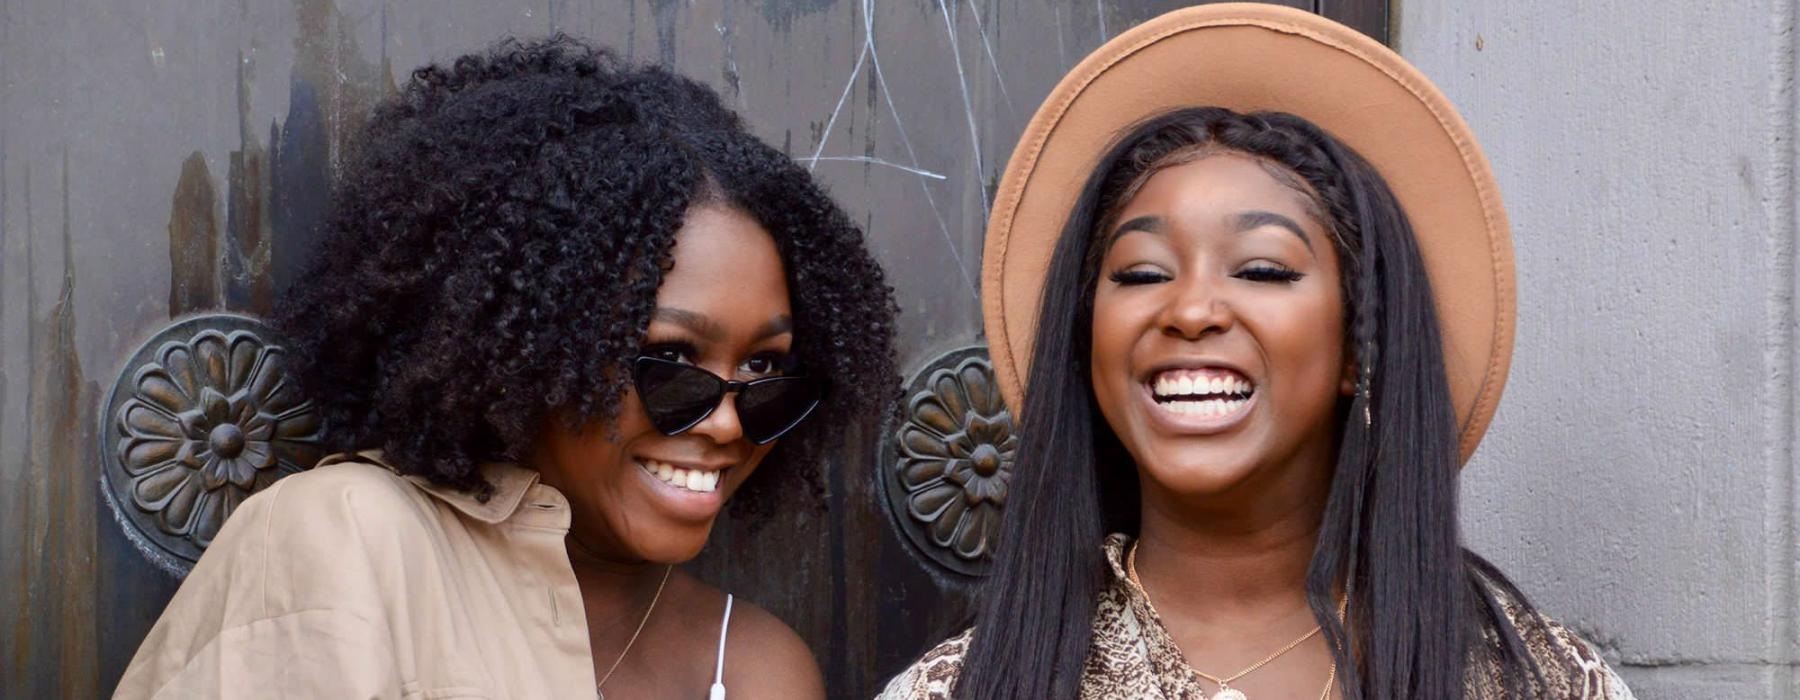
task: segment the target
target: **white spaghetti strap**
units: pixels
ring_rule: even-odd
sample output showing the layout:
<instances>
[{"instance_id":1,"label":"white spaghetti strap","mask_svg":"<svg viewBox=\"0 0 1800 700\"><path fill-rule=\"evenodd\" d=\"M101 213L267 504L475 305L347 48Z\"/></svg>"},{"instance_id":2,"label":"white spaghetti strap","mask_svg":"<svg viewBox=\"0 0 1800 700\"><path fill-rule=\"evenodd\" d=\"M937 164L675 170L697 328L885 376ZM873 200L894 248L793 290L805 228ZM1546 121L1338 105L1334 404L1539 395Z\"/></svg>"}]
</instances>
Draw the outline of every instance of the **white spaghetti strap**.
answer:
<instances>
[{"instance_id":1,"label":"white spaghetti strap","mask_svg":"<svg viewBox=\"0 0 1800 700\"><path fill-rule=\"evenodd\" d=\"M721 625L715 673L715 680L710 689L709 700L725 700L726 692L723 682L723 661L732 607L734 599L732 595L728 593L724 616Z\"/></svg>"}]
</instances>

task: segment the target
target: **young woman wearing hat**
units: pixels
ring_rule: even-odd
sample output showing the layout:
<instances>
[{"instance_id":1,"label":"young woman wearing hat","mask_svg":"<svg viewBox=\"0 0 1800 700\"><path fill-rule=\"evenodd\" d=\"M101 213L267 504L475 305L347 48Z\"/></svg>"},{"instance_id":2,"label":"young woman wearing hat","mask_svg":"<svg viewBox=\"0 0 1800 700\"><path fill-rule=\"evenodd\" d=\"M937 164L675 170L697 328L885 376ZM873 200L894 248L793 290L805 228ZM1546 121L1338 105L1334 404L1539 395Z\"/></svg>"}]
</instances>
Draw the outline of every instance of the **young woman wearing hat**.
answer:
<instances>
[{"instance_id":1,"label":"young woman wearing hat","mask_svg":"<svg viewBox=\"0 0 1800 700\"><path fill-rule=\"evenodd\" d=\"M1510 354L1513 306L1509 233L1491 173L1466 126L1423 76L1377 43L1314 15L1272 6L1231 4L1184 9L1133 28L1089 56L1053 92L1025 132L1001 186L986 244L984 317L1009 405L1021 408L1023 440L1000 545L972 628L935 647L888 685L885 698L1205 698L1239 700L1537 697L1624 698L1630 693L1587 643L1536 611L1498 570L1460 545L1456 473L1480 438L1497 402Z\"/></svg>"},{"instance_id":2,"label":"young woman wearing hat","mask_svg":"<svg viewBox=\"0 0 1800 700\"><path fill-rule=\"evenodd\" d=\"M859 231L791 159L754 137L707 87L659 68L635 66L572 39L512 43L419 70L371 119L336 191L335 210L312 271L290 289L277 320L294 342L296 371L327 417L328 442L346 454L272 484L237 507L145 641L119 687L118 697L489 698L712 698L823 697L820 675L804 642L774 616L673 568L698 554L727 501L749 523L823 492L818 455L857 420L878 414L894 395L892 296Z\"/></svg>"}]
</instances>

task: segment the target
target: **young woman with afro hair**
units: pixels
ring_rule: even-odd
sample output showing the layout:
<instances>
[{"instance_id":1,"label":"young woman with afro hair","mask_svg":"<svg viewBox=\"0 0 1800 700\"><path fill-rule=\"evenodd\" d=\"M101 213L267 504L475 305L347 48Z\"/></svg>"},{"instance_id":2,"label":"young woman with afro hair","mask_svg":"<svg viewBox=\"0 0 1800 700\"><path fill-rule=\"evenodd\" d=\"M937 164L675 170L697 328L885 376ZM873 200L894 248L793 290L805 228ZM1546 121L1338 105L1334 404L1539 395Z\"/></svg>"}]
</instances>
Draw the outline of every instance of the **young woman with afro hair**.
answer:
<instances>
[{"instance_id":1,"label":"young woman with afro hair","mask_svg":"<svg viewBox=\"0 0 1800 700\"><path fill-rule=\"evenodd\" d=\"M821 676L804 642L779 619L673 568L699 554L724 503L750 523L774 511L773 487L820 507L822 454L856 422L878 417L896 393L892 292L856 227L793 160L754 137L708 87L659 68L629 65L608 52L561 36L537 43L504 42L486 52L422 68L370 118L335 188L334 208L310 272L286 291L274 320L292 343L296 375L326 416L333 457L242 502L141 647L118 689L119 697L722 697L822 697Z\"/></svg>"}]
</instances>

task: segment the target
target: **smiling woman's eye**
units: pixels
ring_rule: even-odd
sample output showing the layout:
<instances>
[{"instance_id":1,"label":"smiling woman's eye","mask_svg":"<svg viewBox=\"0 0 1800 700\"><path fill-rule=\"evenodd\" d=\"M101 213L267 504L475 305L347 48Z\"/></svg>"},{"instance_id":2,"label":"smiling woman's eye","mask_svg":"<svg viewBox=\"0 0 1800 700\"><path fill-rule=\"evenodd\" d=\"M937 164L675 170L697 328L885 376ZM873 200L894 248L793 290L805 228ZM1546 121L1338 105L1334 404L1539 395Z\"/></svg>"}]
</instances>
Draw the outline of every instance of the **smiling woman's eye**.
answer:
<instances>
[{"instance_id":1,"label":"smiling woman's eye","mask_svg":"<svg viewBox=\"0 0 1800 700\"><path fill-rule=\"evenodd\" d=\"M1240 279L1255 282L1282 283L1292 283L1304 278L1306 274L1298 272L1280 264L1268 262L1258 262L1241 269L1234 276Z\"/></svg>"},{"instance_id":2,"label":"smiling woman's eye","mask_svg":"<svg viewBox=\"0 0 1800 700\"><path fill-rule=\"evenodd\" d=\"M1129 268L1110 273L1109 280L1122 286L1129 286L1160 283L1173 279L1168 275L1158 270L1145 268Z\"/></svg>"},{"instance_id":3,"label":"smiling woman's eye","mask_svg":"<svg viewBox=\"0 0 1800 700\"><path fill-rule=\"evenodd\" d=\"M696 353L692 345L678 342L651 343L643 349L641 354L644 356L667 361L685 364L692 364Z\"/></svg>"}]
</instances>

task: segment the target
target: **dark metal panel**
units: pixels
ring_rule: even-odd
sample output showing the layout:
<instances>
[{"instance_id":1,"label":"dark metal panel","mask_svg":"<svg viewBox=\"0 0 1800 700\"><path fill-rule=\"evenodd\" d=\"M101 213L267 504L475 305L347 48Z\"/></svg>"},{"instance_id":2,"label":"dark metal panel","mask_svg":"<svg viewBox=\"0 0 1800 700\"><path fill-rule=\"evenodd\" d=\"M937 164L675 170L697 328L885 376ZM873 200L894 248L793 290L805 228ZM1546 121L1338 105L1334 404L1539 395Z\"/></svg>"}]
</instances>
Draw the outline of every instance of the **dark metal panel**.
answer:
<instances>
[{"instance_id":1,"label":"dark metal panel","mask_svg":"<svg viewBox=\"0 0 1800 700\"><path fill-rule=\"evenodd\" d=\"M1317 13L1349 26L1385 44L1389 42L1390 15L1389 17L1390 3L1386 0L1317 0Z\"/></svg>"}]
</instances>

